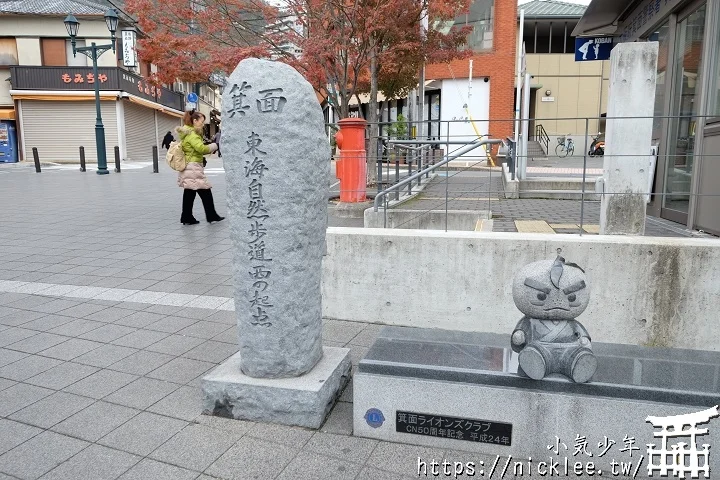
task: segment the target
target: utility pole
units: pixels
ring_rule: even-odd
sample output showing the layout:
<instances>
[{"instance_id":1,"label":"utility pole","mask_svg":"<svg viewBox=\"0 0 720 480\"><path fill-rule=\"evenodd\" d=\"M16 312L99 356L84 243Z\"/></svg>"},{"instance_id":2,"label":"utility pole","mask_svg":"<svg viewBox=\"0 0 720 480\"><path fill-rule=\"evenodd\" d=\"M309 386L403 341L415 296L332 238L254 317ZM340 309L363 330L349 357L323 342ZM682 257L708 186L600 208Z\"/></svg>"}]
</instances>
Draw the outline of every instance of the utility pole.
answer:
<instances>
[{"instance_id":1,"label":"utility pole","mask_svg":"<svg viewBox=\"0 0 720 480\"><path fill-rule=\"evenodd\" d=\"M424 140L427 136L425 133L426 128L424 115L425 85L425 62L424 59L420 70L419 79L417 114L418 127L417 130L417 137ZM427 36L428 22L428 13L425 7L422 12L420 29L421 37L425 42Z\"/></svg>"},{"instance_id":2,"label":"utility pole","mask_svg":"<svg viewBox=\"0 0 720 480\"><path fill-rule=\"evenodd\" d=\"M523 57L523 53L524 20L524 10L520 10L520 24L518 41L516 65L516 91L515 112L514 141L517 149L519 139L520 123L521 101L521 95L523 83L523 65L524 61Z\"/></svg>"}]
</instances>

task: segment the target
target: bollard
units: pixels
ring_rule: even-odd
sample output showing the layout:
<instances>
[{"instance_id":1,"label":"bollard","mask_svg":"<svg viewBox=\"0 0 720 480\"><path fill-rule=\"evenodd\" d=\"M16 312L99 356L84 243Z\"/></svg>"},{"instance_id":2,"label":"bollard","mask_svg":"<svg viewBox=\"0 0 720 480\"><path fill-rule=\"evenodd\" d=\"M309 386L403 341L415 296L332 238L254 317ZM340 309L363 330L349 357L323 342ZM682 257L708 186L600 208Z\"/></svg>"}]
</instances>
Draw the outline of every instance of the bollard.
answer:
<instances>
[{"instance_id":1,"label":"bollard","mask_svg":"<svg viewBox=\"0 0 720 480\"><path fill-rule=\"evenodd\" d=\"M399 160L395 160L395 184L397 185L400 181L400 164ZM399 200L399 197L400 193L399 188L395 188L395 200Z\"/></svg>"},{"instance_id":2,"label":"bollard","mask_svg":"<svg viewBox=\"0 0 720 480\"><path fill-rule=\"evenodd\" d=\"M32 150L34 161L36 173L41 173L41 169L38 151L36 147L33 147Z\"/></svg>"},{"instance_id":3,"label":"bollard","mask_svg":"<svg viewBox=\"0 0 720 480\"><path fill-rule=\"evenodd\" d=\"M79 148L80 162L80 171L82 172L86 172L86 168L85 151L84 146L80 146Z\"/></svg>"},{"instance_id":4,"label":"bollard","mask_svg":"<svg viewBox=\"0 0 720 480\"><path fill-rule=\"evenodd\" d=\"M153 173L159 173L158 156L158 147L153 145L152 149L153 167Z\"/></svg>"},{"instance_id":5,"label":"bollard","mask_svg":"<svg viewBox=\"0 0 720 480\"><path fill-rule=\"evenodd\" d=\"M412 160L408 160L410 161L407 161L408 169L408 178L412 176L413 173L412 168ZM408 184L408 195L411 195L412 193L412 181L409 181Z\"/></svg>"},{"instance_id":6,"label":"bollard","mask_svg":"<svg viewBox=\"0 0 720 480\"><path fill-rule=\"evenodd\" d=\"M116 174L121 172L120 159L120 153L119 146L115 146L114 148L115 164L115 170Z\"/></svg>"},{"instance_id":7,"label":"bollard","mask_svg":"<svg viewBox=\"0 0 720 480\"><path fill-rule=\"evenodd\" d=\"M421 151L418 157L418 173L422 171L422 165L423 167L422 160L422 151ZM418 178L418 186L420 186L422 181L422 176L421 174Z\"/></svg>"},{"instance_id":8,"label":"bollard","mask_svg":"<svg viewBox=\"0 0 720 480\"><path fill-rule=\"evenodd\" d=\"M377 189L379 194L383 189L383 188L384 181L383 183L382 163L381 158L377 158Z\"/></svg>"}]
</instances>

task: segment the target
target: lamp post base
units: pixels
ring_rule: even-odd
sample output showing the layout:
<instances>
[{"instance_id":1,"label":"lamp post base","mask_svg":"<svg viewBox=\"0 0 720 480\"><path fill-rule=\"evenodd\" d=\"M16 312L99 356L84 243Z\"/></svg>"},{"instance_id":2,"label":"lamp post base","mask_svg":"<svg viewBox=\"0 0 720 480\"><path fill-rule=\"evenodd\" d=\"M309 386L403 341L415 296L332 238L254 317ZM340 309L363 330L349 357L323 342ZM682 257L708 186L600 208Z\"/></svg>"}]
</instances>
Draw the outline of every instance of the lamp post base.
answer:
<instances>
[{"instance_id":1,"label":"lamp post base","mask_svg":"<svg viewBox=\"0 0 720 480\"><path fill-rule=\"evenodd\" d=\"M105 175L110 173L107 167L107 163L105 141L105 136L104 127L100 115L99 102L99 98L96 98L97 108L97 114L98 116L95 127L96 141L98 164L97 173L99 175Z\"/></svg>"}]
</instances>

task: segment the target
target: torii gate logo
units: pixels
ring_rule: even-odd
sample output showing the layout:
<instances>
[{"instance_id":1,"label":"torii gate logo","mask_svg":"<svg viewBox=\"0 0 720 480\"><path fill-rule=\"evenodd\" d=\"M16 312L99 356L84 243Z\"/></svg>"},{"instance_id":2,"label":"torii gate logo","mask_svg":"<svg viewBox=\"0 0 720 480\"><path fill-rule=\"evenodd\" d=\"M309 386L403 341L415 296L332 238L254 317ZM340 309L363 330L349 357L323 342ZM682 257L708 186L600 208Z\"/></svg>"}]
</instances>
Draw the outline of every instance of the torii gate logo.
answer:
<instances>
[{"instance_id":1,"label":"torii gate logo","mask_svg":"<svg viewBox=\"0 0 720 480\"><path fill-rule=\"evenodd\" d=\"M688 414L664 417L647 416L646 421L662 430L654 432L654 437L661 438L661 445L659 449L653 444L648 444L648 475L652 477L654 472L658 472L659 476L666 477L670 474L683 479L688 472L691 478L699 478L701 471L706 479L710 477L709 454L710 444L703 444L701 449L697 448L696 437L708 434L708 428L697 428L697 426L708 423L710 419L720 416L718 406L702 411ZM679 438L689 438L689 443L681 442L668 446L668 438ZM654 459L659 459L659 463L655 464Z\"/></svg>"}]
</instances>

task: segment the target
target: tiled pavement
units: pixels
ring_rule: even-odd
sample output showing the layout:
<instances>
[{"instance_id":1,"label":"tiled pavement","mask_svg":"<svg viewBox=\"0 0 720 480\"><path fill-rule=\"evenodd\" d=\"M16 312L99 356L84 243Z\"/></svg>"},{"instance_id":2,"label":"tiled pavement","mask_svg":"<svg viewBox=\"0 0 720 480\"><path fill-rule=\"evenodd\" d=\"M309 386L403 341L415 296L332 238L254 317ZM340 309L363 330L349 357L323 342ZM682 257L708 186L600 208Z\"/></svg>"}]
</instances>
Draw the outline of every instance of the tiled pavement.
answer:
<instances>
[{"instance_id":1,"label":"tiled pavement","mask_svg":"<svg viewBox=\"0 0 720 480\"><path fill-rule=\"evenodd\" d=\"M583 234L598 234L600 219L600 201L585 201L583 208L580 200L534 199L505 199L500 172L457 172L441 173L415 199L403 204L401 208L418 210L420 215L430 210L444 211L447 197L447 210L491 210L493 218L493 231L506 232L529 231L518 227L518 222L541 222L545 227L533 231L553 233L576 234L580 231L579 226L582 218ZM698 232L688 231L684 226L663 219L647 216L645 236L682 237L699 236Z\"/></svg>"},{"instance_id":2,"label":"tiled pavement","mask_svg":"<svg viewBox=\"0 0 720 480\"><path fill-rule=\"evenodd\" d=\"M179 223L180 190L175 186L175 175L162 165L160 175L153 175L148 168L130 169L103 177L62 168L35 174L31 169L0 169L4 206L0 213L0 479L197 479L415 479L417 457L468 461L469 454L351 437L352 384L348 386L324 426L318 431L201 416L199 381L203 374L236 352L236 327L226 299L232 296L230 263L232 255L226 222L182 227ZM379 326L326 320L323 333L325 345L349 347L355 366L374 339ZM225 211L223 174L210 172L219 212ZM201 219L199 203L195 215Z\"/></svg>"},{"instance_id":3,"label":"tiled pavement","mask_svg":"<svg viewBox=\"0 0 720 480\"><path fill-rule=\"evenodd\" d=\"M0 213L0 479L226 479L416 479L417 458L486 461L481 455L373 441L351 436L352 384L348 386L325 424L319 431L200 416L200 377L237 351L232 307L231 250L226 222L183 227L179 222L180 191L175 185L175 175L162 165L158 176L145 167L103 177L66 168L46 169L39 175L26 168L0 169L4 206ZM377 334L380 326L325 320L323 332L325 345L349 347L355 366ZM211 163L209 171L219 212L225 212L224 179L218 164ZM571 213L559 214L557 222L572 223ZM196 217L201 218L200 205L196 204ZM330 217L331 226L343 221Z\"/></svg>"}]
</instances>

